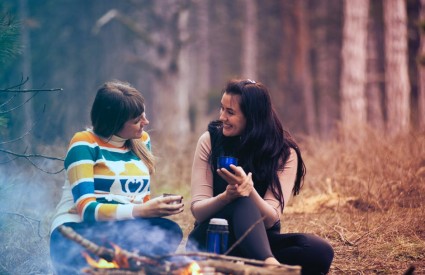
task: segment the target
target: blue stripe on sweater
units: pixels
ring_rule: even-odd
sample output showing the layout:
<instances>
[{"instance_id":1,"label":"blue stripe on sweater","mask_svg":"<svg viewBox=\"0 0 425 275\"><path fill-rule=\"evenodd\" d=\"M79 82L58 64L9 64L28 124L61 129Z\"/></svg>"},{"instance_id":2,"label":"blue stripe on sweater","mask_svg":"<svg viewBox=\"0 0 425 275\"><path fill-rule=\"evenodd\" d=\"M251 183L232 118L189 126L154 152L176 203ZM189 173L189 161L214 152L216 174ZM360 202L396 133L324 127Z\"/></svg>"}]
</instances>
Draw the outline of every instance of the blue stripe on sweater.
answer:
<instances>
[{"instance_id":1,"label":"blue stripe on sweater","mask_svg":"<svg viewBox=\"0 0 425 275\"><path fill-rule=\"evenodd\" d=\"M89 181L83 181L85 182L81 182L77 185L72 188L72 192L74 200L75 203L81 196L82 196L86 194L93 193L94 193L94 186L93 182Z\"/></svg>"}]
</instances>

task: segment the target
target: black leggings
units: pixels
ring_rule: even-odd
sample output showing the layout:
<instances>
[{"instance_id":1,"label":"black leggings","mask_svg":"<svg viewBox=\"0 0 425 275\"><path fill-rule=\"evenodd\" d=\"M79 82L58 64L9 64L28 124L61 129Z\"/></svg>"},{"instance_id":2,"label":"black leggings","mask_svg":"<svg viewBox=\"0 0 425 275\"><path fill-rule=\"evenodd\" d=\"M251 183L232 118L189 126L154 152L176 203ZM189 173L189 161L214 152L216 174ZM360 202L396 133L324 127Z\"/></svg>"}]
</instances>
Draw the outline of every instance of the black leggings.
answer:
<instances>
[{"instance_id":1,"label":"black leggings","mask_svg":"<svg viewBox=\"0 0 425 275\"><path fill-rule=\"evenodd\" d=\"M269 257L274 256L281 264L298 265L302 267L302 274L324 274L328 273L334 254L332 247L325 240L313 235L300 233L280 234L280 223L267 230L265 228L264 223L258 223L247 236L229 255L254 259L263 260ZM250 198L245 197L235 200L210 218L223 218L229 221L229 248L234 243L255 223L261 218L261 214L255 204ZM189 235L187 245L187 250L192 251L197 250L206 251L206 235L209 219L196 225L194 229Z\"/></svg>"},{"instance_id":2,"label":"black leggings","mask_svg":"<svg viewBox=\"0 0 425 275\"><path fill-rule=\"evenodd\" d=\"M70 227L79 234L98 245L110 248L112 248L111 244L115 244L122 248L132 252L136 252L142 255L155 256L174 253L181 241L183 235L180 227L173 221L163 218L137 218L139 219L106 222L84 223L65 223L64 225ZM81 254L87 250L75 242L65 238L56 228L52 233L50 239L50 253L53 266L57 275L70 274L82 274L81 269L88 266L86 260Z\"/></svg>"}]
</instances>

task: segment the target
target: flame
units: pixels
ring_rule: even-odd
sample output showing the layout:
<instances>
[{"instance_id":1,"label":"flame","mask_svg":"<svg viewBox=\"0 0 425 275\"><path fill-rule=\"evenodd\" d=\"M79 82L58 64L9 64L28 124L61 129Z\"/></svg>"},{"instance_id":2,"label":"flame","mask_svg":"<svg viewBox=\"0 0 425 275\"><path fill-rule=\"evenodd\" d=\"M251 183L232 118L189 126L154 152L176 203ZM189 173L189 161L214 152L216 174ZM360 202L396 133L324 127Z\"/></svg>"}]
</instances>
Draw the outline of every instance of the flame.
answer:
<instances>
[{"instance_id":1,"label":"flame","mask_svg":"<svg viewBox=\"0 0 425 275\"><path fill-rule=\"evenodd\" d=\"M89 265L96 268L103 268L108 269L113 268L117 268L119 267L117 263L113 262L109 262L104 259L100 259L97 261L91 257L88 253L84 252L83 251L83 255Z\"/></svg>"},{"instance_id":2,"label":"flame","mask_svg":"<svg viewBox=\"0 0 425 275\"><path fill-rule=\"evenodd\" d=\"M182 273L181 275L202 275L201 270L201 269L198 263L194 262L192 262Z\"/></svg>"},{"instance_id":3,"label":"flame","mask_svg":"<svg viewBox=\"0 0 425 275\"><path fill-rule=\"evenodd\" d=\"M128 268L129 266L128 258L121 254L122 249L117 245L111 243L114 249L114 255L115 253L114 261L110 262L102 258L96 261L96 260L91 257L88 253L84 252L83 251L83 255L87 262L91 267L108 269L115 268Z\"/></svg>"}]
</instances>

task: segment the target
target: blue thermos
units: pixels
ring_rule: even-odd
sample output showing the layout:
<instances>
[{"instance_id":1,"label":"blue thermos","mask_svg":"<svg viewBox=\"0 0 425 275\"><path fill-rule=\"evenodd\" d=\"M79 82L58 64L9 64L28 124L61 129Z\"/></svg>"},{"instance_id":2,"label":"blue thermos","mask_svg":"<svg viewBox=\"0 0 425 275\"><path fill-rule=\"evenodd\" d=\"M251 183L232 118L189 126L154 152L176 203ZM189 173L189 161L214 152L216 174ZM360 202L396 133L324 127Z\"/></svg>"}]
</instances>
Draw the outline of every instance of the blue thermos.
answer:
<instances>
[{"instance_id":1,"label":"blue thermos","mask_svg":"<svg viewBox=\"0 0 425 275\"><path fill-rule=\"evenodd\" d=\"M229 235L228 226L228 222L224 219L214 218L210 220L209 225L207 231L207 251L211 253L222 254L227 251L228 241L228 233Z\"/></svg>"}]
</instances>

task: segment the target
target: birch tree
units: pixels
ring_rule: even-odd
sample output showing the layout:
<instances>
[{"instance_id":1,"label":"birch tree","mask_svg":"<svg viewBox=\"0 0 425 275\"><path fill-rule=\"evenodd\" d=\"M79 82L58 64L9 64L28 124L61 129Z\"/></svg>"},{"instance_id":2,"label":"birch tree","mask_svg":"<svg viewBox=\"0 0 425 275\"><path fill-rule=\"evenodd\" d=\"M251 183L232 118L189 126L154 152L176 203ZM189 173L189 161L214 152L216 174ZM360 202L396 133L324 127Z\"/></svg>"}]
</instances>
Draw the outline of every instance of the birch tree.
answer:
<instances>
[{"instance_id":1,"label":"birch tree","mask_svg":"<svg viewBox=\"0 0 425 275\"><path fill-rule=\"evenodd\" d=\"M354 125L362 125L366 124L366 106L365 95L366 73L366 51L367 23L369 7L369 0L356 0L358 1L344 0L344 20L343 35L342 58L341 93L341 118L342 124L346 127Z\"/></svg>"},{"instance_id":2,"label":"birch tree","mask_svg":"<svg viewBox=\"0 0 425 275\"><path fill-rule=\"evenodd\" d=\"M409 129L410 119L410 86L408 74L408 59L407 36L407 14L404 0L385 0L383 3L385 31L385 78L386 100L387 122L386 127L390 135L395 135L403 133Z\"/></svg>"}]
</instances>

